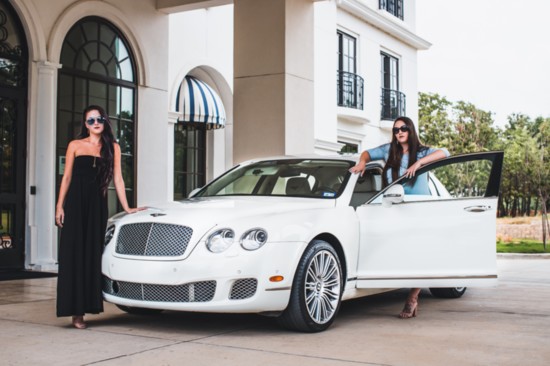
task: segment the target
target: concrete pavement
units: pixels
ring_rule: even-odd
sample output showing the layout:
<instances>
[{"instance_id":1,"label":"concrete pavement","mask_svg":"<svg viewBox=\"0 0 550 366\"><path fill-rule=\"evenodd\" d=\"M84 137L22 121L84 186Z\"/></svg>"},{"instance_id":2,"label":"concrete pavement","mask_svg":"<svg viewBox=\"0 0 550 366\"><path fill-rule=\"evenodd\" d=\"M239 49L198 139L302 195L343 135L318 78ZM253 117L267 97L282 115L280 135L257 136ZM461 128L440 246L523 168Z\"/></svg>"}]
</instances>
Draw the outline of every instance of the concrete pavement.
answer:
<instances>
[{"instance_id":1,"label":"concrete pavement","mask_svg":"<svg viewBox=\"0 0 550 366\"><path fill-rule=\"evenodd\" d=\"M88 330L77 330L70 327L68 318L56 319L55 314L55 278L0 282L0 365L35 365L40 364L71 365L283 365L472 365L549 365L550 359L550 259L498 257L499 272L499 286L495 288L470 288L462 298L450 300L432 298L427 289L422 291L418 318L403 320L396 318L408 291L400 290L380 295L344 302L336 321L327 332L312 334L293 333L279 328L274 320L256 315L202 314L167 312L153 316L138 316L126 314L106 303L106 312L96 316L87 316Z\"/></svg>"}]
</instances>

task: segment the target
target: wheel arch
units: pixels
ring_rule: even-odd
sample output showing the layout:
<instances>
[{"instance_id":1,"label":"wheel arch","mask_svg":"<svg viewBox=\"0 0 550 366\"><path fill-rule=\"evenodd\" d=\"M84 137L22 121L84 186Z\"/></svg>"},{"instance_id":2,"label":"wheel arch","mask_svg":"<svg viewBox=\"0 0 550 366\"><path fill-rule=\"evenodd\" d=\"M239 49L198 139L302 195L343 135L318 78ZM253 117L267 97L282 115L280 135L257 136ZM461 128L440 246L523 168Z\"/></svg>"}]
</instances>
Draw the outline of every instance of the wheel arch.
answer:
<instances>
[{"instance_id":1,"label":"wheel arch","mask_svg":"<svg viewBox=\"0 0 550 366\"><path fill-rule=\"evenodd\" d=\"M332 246L338 254L342 268L343 275L344 284L347 278L347 263L345 253L341 243L336 236L330 233L321 233L314 237L311 241L318 240L322 240L326 242Z\"/></svg>"}]
</instances>

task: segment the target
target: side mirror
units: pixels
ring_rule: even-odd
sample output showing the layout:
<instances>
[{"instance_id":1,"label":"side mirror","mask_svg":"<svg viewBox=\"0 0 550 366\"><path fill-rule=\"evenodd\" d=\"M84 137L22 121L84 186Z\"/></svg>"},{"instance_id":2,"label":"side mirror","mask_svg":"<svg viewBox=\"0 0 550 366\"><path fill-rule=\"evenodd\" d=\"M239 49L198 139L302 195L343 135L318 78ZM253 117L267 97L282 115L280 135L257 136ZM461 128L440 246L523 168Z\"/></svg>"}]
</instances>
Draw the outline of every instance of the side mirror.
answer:
<instances>
[{"instance_id":1,"label":"side mirror","mask_svg":"<svg viewBox=\"0 0 550 366\"><path fill-rule=\"evenodd\" d=\"M402 203L404 200L404 189L402 185L398 184L396 184L388 189L383 195L382 204L385 207L391 207L393 203L394 204Z\"/></svg>"},{"instance_id":2,"label":"side mirror","mask_svg":"<svg viewBox=\"0 0 550 366\"><path fill-rule=\"evenodd\" d=\"M203 188L201 187L197 188L196 188L192 190L189 194L187 198L191 198Z\"/></svg>"}]
</instances>

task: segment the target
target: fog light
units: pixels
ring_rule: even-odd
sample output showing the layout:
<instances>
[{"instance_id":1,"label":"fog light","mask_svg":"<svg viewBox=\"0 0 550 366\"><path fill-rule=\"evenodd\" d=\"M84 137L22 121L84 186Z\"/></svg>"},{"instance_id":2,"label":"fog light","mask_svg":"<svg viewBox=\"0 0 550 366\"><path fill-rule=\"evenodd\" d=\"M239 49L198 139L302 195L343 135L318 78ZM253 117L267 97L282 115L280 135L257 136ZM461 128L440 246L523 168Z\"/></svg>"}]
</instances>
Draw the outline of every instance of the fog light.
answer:
<instances>
[{"instance_id":1,"label":"fog light","mask_svg":"<svg viewBox=\"0 0 550 366\"><path fill-rule=\"evenodd\" d=\"M272 282L280 282L284 280L284 277L279 275L275 275L277 276L273 276L269 278L269 281Z\"/></svg>"}]
</instances>

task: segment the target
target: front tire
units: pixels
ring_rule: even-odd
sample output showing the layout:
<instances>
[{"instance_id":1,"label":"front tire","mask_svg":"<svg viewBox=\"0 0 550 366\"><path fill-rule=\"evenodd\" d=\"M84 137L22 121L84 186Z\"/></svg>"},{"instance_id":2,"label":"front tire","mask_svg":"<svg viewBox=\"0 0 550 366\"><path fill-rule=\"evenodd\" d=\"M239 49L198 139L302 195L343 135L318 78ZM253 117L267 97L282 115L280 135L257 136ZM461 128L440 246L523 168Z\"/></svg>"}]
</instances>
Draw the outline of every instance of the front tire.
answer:
<instances>
[{"instance_id":1,"label":"front tire","mask_svg":"<svg viewBox=\"0 0 550 366\"><path fill-rule=\"evenodd\" d=\"M288 306L278 319L280 325L289 329L305 332L318 332L326 330L332 323L339 310L343 288L343 276L339 258L334 248L325 241L314 240L306 249L298 265L295 276Z\"/></svg>"},{"instance_id":2,"label":"front tire","mask_svg":"<svg viewBox=\"0 0 550 366\"><path fill-rule=\"evenodd\" d=\"M459 298L465 293L467 288L465 287L456 287L452 288L431 288L429 289L431 293L434 297L443 298Z\"/></svg>"}]
</instances>

